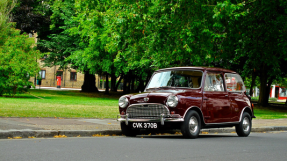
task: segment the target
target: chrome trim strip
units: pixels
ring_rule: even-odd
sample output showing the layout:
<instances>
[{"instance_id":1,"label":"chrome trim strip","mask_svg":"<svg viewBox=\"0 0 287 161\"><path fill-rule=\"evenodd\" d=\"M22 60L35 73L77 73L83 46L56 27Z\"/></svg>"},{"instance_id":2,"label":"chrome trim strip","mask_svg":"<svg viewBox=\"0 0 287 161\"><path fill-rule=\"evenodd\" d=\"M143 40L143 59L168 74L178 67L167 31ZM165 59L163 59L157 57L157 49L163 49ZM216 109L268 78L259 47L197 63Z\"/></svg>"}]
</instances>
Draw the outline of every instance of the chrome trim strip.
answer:
<instances>
[{"instance_id":1,"label":"chrome trim strip","mask_svg":"<svg viewBox=\"0 0 287 161\"><path fill-rule=\"evenodd\" d=\"M160 122L162 126L163 124L164 126L164 122L182 122L185 120L182 118L158 118L158 119L156 118L154 119L128 119L129 122ZM117 118L117 121L124 122L122 121L126 121L126 118ZM126 115L122 115L120 116L124 116Z\"/></svg>"},{"instance_id":2,"label":"chrome trim strip","mask_svg":"<svg viewBox=\"0 0 287 161\"><path fill-rule=\"evenodd\" d=\"M227 124L240 123L238 122L221 122L219 123L206 123L206 125L214 125L219 124L217 125Z\"/></svg>"},{"instance_id":3,"label":"chrome trim strip","mask_svg":"<svg viewBox=\"0 0 287 161\"><path fill-rule=\"evenodd\" d=\"M241 112L239 122L241 122L243 113L246 108L248 108L251 110L252 113L252 109L248 106L246 106L246 107L245 106ZM252 116L251 115L251 117L252 117Z\"/></svg>"},{"instance_id":4,"label":"chrome trim strip","mask_svg":"<svg viewBox=\"0 0 287 161\"><path fill-rule=\"evenodd\" d=\"M133 106L142 105L162 105L166 107L168 109L166 106L166 105L159 103L135 103L137 104L133 104L127 107L128 108Z\"/></svg>"}]
</instances>

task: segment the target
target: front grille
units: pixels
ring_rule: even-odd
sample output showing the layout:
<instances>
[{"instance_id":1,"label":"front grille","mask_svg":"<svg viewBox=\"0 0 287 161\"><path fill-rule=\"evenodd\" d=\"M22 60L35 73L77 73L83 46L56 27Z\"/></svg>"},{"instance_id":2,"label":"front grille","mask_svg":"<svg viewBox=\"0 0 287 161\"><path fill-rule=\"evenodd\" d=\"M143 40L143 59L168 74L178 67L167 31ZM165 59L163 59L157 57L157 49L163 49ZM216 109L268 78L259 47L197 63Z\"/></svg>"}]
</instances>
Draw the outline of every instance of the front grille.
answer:
<instances>
[{"instance_id":1,"label":"front grille","mask_svg":"<svg viewBox=\"0 0 287 161\"><path fill-rule=\"evenodd\" d=\"M168 108L163 105L159 104L141 104L139 105L133 105L131 106L127 109L127 113L129 118L155 118L160 117L161 114L165 114L163 115L167 116L169 115L169 111Z\"/></svg>"}]
</instances>

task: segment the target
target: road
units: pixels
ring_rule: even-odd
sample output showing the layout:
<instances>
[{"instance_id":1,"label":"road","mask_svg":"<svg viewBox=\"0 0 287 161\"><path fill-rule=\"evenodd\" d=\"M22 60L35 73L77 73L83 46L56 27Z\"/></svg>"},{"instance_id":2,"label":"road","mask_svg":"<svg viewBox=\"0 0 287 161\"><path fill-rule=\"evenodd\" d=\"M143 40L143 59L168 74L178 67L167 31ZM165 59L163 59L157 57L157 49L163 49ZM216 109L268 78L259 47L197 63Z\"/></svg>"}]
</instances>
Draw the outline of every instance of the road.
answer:
<instances>
[{"instance_id":1,"label":"road","mask_svg":"<svg viewBox=\"0 0 287 161\"><path fill-rule=\"evenodd\" d=\"M196 139L183 139L180 135L164 136L138 136L134 138L121 136L99 137L52 138L20 139L4 139L0 140L0 161L11 160L68 160L97 160L106 161L121 160L125 161L134 160L138 161L145 160L153 160L160 161L164 160L189 161L205 161L212 160L227 161L236 160L240 161L244 160L253 161L264 160L281 161L286 160L287 156L287 132L274 132L270 133L252 133L248 138L239 137L235 134L205 134Z\"/></svg>"}]
</instances>

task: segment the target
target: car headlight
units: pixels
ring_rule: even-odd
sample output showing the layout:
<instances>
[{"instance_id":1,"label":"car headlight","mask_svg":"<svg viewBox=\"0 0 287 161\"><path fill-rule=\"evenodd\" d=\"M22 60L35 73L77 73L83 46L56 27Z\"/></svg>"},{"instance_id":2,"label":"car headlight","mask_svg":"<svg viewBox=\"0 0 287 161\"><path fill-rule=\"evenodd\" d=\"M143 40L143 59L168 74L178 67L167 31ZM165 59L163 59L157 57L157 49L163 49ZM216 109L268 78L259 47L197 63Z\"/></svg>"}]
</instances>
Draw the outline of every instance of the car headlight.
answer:
<instances>
[{"instance_id":1,"label":"car headlight","mask_svg":"<svg viewBox=\"0 0 287 161\"><path fill-rule=\"evenodd\" d=\"M177 106L178 102L178 97L173 95L170 95L167 100L166 105L170 107L174 107L173 108Z\"/></svg>"},{"instance_id":2,"label":"car headlight","mask_svg":"<svg viewBox=\"0 0 287 161\"><path fill-rule=\"evenodd\" d=\"M127 106L129 102L128 99L124 96L123 96L119 98L119 106L122 108L128 107Z\"/></svg>"}]
</instances>

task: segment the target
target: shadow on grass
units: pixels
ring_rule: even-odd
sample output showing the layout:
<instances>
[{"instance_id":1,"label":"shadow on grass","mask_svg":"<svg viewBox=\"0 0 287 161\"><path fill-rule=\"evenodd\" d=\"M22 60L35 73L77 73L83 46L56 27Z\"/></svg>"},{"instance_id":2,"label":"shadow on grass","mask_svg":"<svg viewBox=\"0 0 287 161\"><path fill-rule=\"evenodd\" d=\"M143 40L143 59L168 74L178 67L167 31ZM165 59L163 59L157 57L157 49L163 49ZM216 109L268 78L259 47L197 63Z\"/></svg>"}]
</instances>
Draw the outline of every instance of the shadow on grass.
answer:
<instances>
[{"instance_id":1,"label":"shadow on grass","mask_svg":"<svg viewBox=\"0 0 287 161\"><path fill-rule=\"evenodd\" d=\"M122 92L111 92L111 90L109 94L105 94L104 92L92 92L92 93L77 91L65 91L47 90L32 89L29 91L33 94L41 97L41 95L49 94L54 95L66 96L70 96L74 97L75 96L82 97L99 98L115 99L119 99L119 97L123 95Z\"/></svg>"},{"instance_id":2,"label":"shadow on grass","mask_svg":"<svg viewBox=\"0 0 287 161\"><path fill-rule=\"evenodd\" d=\"M12 99L15 98L28 99L39 99L39 98L32 96L0 96L1 99L1 97L4 98L8 98Z\"/></svg>"}]
</instances>

